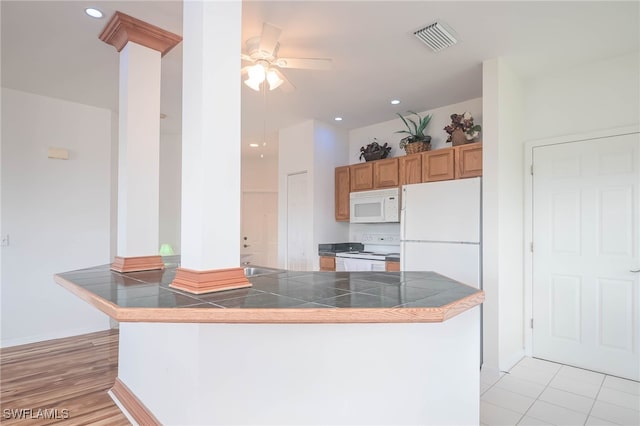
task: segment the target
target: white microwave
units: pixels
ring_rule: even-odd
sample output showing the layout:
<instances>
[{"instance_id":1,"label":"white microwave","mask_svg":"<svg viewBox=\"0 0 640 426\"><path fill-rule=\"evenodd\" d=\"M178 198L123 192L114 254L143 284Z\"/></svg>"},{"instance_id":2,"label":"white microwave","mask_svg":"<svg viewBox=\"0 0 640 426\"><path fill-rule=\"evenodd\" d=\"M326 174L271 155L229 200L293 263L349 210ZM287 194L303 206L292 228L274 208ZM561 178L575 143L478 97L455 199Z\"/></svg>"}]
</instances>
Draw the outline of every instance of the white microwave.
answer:
<instances>
[{"instance_id":1,"label":"white microwave","mask_svg":"<svg viewBox=\"0 0 640 426\"><path fill-rule=\"evenodd\" d=\"M386 189L350 193L350 223L369 223L392 222L399 222L400 204L400 195L399 188Z\"/></svg>"}]
</instances>

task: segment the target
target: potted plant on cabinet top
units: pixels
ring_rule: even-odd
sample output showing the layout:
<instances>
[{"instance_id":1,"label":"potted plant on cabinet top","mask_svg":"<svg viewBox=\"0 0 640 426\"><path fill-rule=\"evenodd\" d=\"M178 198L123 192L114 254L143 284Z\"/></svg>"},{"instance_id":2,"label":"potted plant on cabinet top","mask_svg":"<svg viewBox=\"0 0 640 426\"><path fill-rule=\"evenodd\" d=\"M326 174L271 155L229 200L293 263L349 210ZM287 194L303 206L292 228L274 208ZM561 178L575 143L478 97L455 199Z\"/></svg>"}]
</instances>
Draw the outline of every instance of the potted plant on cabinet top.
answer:
<instances>
[{"instance_id":1,"label":"potted plant on cabinet top","mask_svg":"<svg viewBox=\"0 0 640 426\"><path fill-rule=\"evenodd\" d=\"M401 118L407 129L398 131L395 133L404 133L409 135L401 140L399 145L401 149L405 149L406 153L409 154L430 150L431 136L423 134L431 119L432 115L426 115L425 117L421 117L418 113L411 111L407 111L419 118L417 122L410 118L406 118L397 112L397 115Z\"/></svg>"},{"instance_id":2,"label":"potted plant on cabinet top","mask_svg":"<svg viewBox=\"0 0 640 426\"><path fill-rule=\"evenodd\" d=\"M386 158L391 150L391 147L385 142L383 146L378 143L376 138L374 138L373 142L369 143L366 147L360 147L360 160L364 157L365 161L371 161Z\"/></svg>"},{"instance_id":3,"label":"potted plant on cabinet top","mask_svg":"<svg viewBox=\"0 0 640 426\"><path fill-rule=\"evenodd\" d=\"M447 125L444 129L449 135L446 142L452 142L452 146L463 145L476 138L481 130L481 126L476 124L474 126L473 118L469 112L466 112L462 114L453 114L450 116L451 120L451 124Z\"/></svg>"}]
</instances>

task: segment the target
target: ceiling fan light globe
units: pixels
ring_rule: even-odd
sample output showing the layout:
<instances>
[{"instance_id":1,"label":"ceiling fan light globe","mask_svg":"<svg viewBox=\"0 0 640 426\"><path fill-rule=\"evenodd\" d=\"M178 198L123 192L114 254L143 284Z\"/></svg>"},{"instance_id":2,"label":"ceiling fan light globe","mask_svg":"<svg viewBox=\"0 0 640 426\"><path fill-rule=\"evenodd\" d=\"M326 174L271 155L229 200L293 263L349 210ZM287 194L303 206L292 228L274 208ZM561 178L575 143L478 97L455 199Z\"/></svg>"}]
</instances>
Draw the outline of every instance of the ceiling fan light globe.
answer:
<instances>
[{"instance_id":1,"label":"ceiling fan light globe","mask_svg":"<svg viewBox=\"0 0 640 426\"><path fill-rule=\"evenodd\" d=\"M285 82L279 77L275 71L271 70L267 73L267 74L266 78L269 84L269 89L272 90L276 89L281 85Z\"/></svg>"},{"instance_id":2,"label":"ceiling fan light globe","mask_svg":"<svg viewBox=\"0 0 640 426\"><path fill-rule=\"evenodd\" d=\"M257 80L250 77L246 80L244 82L247 86L256 91L260 91L260 85L262 81Z\"/></svg>"},{"instance_id":3,"label":"ceiling fan light globe","mask_svg":"<svg viewBox=\"0 0 640 426\"><path fill-rule=\"evenodd\" d=\"M257 81L259 83L264 81L266 76L266 72L264 66L261 64L257 64L249 68L248 73L250 81L251 80Z\"/></svg>"}]
</instances>

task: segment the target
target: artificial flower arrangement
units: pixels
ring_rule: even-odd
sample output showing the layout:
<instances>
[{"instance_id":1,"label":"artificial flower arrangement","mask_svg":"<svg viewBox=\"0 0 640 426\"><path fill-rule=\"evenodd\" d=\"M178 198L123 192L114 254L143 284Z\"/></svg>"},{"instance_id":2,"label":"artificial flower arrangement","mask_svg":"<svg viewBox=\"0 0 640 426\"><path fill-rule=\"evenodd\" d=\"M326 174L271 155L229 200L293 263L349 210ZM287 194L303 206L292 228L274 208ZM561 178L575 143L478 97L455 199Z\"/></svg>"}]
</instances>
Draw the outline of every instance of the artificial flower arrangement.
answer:
<instances>
[{"instance_id":1,"label":"artificial flower arrangement","mask_svg":"<svg viewBox=\"0 0 640 426\"><path fill-rule=\"evenodd\" d=\"M450 116L451 120L451 124L447 125L444 129L449 135L446 142L453 142L453 145L460 145L472 140L478 136L481 130L481 126L473 123L473 118L469 112L466 112L462 114L453 114ZM465 138L461 140L460 134Z\"/></svg>"}]
</instances>

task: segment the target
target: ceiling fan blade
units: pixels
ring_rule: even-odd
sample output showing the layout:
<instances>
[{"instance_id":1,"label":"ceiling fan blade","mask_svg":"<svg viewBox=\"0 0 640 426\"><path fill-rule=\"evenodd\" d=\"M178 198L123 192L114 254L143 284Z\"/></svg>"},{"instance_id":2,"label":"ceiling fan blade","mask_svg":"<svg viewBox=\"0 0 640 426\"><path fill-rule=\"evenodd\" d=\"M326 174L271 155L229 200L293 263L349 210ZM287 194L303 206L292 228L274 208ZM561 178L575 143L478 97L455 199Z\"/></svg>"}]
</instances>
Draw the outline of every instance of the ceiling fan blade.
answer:
<instances>
[{"instance_id":1,"label":"ceiling fan blade","mask_svg":"<svg viewBox=\"0 0 640 426\"><path fill-rule=\"evenodd\" d=\"M263 24L263 28L262 33L260 39L259 47L259 51L272 55L276 47L282 31L281 29L265 22Z\"/></svg>"},{"instance_id":2,"label":"ceiling fan blade","mask_svg":"<svg viewBox=\"0 0 640 426\"><path fill-rule=\"evenodd\" d=\"M276 63L279 67L286 68L306 69L323 70L332 70L332 60L324 58L278 58Z\"/></svg>"},{"instance_id":3,"label":"ceiling fan blade","mask_svg":"<svg viewBox=\"0 0 640 426\"><path fill-rule=\"evenodd\" d=\"M255 60L248 55L246 54L241 54L241 59L245 61L249 61L252 62Z\"/></svg>"},{"instance_id":4,"label":"ceiling fan blade","mask_svg":"<svg viewBox=\"0 0 640 426\"><path fill-rule=\"evenodd\" d=\"M296 90L295 86L288 80L280 70L273 68L271 68L275 71L279 78L281 78L284 82L281 86L282 91L286 93L290 93Z\"/></svg>"}]
</instances>

